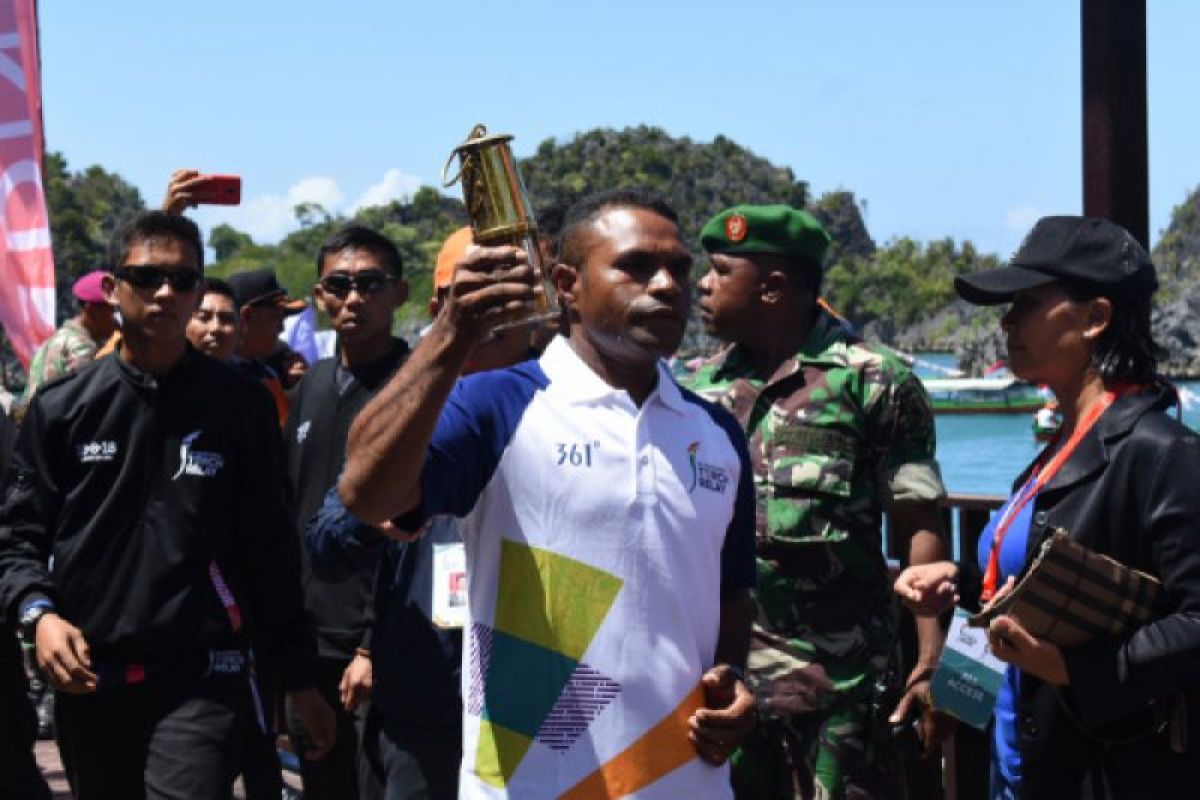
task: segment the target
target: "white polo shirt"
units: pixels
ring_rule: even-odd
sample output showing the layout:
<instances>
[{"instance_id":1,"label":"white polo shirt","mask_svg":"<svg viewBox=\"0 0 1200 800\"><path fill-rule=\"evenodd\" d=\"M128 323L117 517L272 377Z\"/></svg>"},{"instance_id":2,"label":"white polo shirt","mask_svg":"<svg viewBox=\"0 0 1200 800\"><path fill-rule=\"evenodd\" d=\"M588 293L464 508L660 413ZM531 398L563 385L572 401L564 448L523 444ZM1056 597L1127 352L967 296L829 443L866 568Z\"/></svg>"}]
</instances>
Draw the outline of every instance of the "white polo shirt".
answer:
<instances>
[{"instance_id":1,"label":"white polo shirt","mask_svg":"<svg viewBox=\"0 0 1200 800\"><path fill-rule=\"evenodd\" d=\"M721 589L752 588L755 579L753 490L742 431L730 414L679 388L663 365L657 387L639 409L625 392L608 386L579 359L565 339L556 338L539 361L465 378L455 388L439 420L422 475L423 515L450 513L464 517L470 612L463 670L464 748L460 795L469 798L721 798L730 796L728 770L700 762L687 738L686 720L702 704L701 675L715 663Z\"/></svg>"}]
</instances>

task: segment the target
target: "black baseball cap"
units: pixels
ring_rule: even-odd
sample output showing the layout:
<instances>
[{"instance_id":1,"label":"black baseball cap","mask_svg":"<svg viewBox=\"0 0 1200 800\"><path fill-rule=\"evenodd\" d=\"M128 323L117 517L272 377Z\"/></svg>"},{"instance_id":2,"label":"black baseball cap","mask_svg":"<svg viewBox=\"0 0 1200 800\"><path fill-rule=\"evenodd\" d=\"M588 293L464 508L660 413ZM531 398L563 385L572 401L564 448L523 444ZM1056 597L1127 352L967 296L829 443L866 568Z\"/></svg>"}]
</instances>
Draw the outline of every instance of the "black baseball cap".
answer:
<instances>
[{"instance_id":1,"label":"black baseball cap","mask_svg":"<svg viewBox=\"0 0 1200 800\"><path fill-rule=\"evenodd\" d=\"M1015 293L1062 279L1099 288L1120 286L1150 292L1157 288L1156 270L1147 252L1126 229L1106 219L1074 216L1052 216L1039 219L1007 266L955 278L954 288L962 298L975 305L995 305L1011 302Z\"/></svg>"},{"instance_id":2,"label":"black baseball cap","mask_svg":"<svg viewBox=\"0 0 1200 800\"><path fill-rule=\"evenodd\" d=\"M290 315L304 310L306 303L302 300L289 298L286 290L280 286L273 270L269 267L237 273L227 278L227 282L232 290L238 305L244 307L263 305L279 305Z\"/></svg>"}]
</instances>

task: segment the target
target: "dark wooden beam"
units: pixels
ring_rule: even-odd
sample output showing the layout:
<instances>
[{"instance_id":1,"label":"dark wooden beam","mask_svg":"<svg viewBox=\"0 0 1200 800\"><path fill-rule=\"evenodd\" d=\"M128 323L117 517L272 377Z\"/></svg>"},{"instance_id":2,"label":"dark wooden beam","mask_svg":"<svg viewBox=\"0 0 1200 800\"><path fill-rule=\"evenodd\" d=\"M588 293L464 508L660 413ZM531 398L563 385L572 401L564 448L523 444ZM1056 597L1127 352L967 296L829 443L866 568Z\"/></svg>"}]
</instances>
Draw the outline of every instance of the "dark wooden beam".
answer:
<instances>
[{"instance_id":1,"label":"dark wooden beam","mask_svg":"<svg viewBox=\"0 0 1200 800\"><path fill-rule=\"evenodd\" d=\"M1105 217L1124 226L1145 246L1149 248L1146 23L1145 0L1081 0L1083 131L1083 180L1084 214Z\"/></svg>"}]
</instances>

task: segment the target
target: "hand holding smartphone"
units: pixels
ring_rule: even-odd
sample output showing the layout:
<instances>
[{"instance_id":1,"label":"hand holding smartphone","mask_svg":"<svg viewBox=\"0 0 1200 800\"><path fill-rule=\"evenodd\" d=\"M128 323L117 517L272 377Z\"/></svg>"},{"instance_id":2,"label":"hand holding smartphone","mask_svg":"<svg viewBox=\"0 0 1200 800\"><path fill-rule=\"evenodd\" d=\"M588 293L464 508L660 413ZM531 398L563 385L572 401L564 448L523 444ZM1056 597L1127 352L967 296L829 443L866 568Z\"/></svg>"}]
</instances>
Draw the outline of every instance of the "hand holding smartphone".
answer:
<instances>
[{"instance_id":1,"label":"hand holding smartphone","mask_svg":"<svg viewBox=\"0 0 1200 800\"><path fill-rule=\"evenodd\" d=\"M202 174L194 169L178 169L169 178L166 196L162 206L163 210L173 214L180 214L188 207L203 204L228 205L239 205L241 198L241 176L221 174Z\"/></svg>"},{"instance_id":2,"label":"hand holding smartphone","mask_svg":"<svg viewBox=\"0 0 1200 800\"><path fill-rule=\"evenodd\" d=\"M194 203L201 204L228 205L239 205L241 198L241 176L231 175L211 174L198 176L192 184L190 191Z\"/></svg>"}]
</instances>

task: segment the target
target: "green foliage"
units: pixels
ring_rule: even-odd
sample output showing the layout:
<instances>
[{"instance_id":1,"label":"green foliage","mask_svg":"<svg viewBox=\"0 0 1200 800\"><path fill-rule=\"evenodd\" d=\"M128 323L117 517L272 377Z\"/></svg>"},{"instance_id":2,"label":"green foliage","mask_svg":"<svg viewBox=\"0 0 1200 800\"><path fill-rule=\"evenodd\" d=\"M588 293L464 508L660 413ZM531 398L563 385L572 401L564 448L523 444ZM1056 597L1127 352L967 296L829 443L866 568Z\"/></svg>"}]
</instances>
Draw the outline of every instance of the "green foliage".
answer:
<instances>
[{"instance_id":1,"label":"green foliage","mask_svg":"<svg viewBox=\"0 0 1200 800\"><path fill-rule=\"evenodd\" d=\"M807 184L797 180L790 169L776 167L721 135L708 144L670 136L658 128L641 126L622 130L600 129L578 134L568 142L542 141L534 155L519 163L535 208L569 203L590 192L616 188L643 187L663 194L678 211L684 235L698 248L696 237L704 222L724 208L739 202L785 202L802 208L808 200ZM449 233L467 221L461 201L424 186L407 200L359 210L351 220L331 216L316 204L302 204L295 209L301 227L274 246L255 245L248 236L224 225L212 231L209 243L218 254L211 272L221 275L263 266L273 266L281 282L294 294L306 295L315 279L315 256L325 236L349 220L374 228L393 240L401 250L413 300L400 311L402 321L425 316L425 299L432 295L432 269L442 242ZM875 252L852 193L841 190L821 198L814 210L826 220L841 252L866 255Z\"/></svg>"},{"instance_id":2,"label":"green foliage","mask_svg":"<svg viewBox=\"0 0 1200 800\"><path fill-rule=\"evenodd\" d=\"M876 245L867 230L857 200L852 192L840 189L822 195L810 210L830 234L833 240L827 253L827 263L834 264L851 257L864 258L869 259L876 253Z\"/></svg>"},{"instance_id":3,"label":"green foliage","mask_svg":"<svg viewBox=\"0 0 1200 800\"><path fill-rule=\"evenodd\" d=\"M217 261L226 261L237 255L245 249L254 246L252 239L248 234L238 231L228 224L219 224L210 231L208 244L214 251Z\"/></svg>"},{"instance_id":4,"label":"green foliage","mask_svg":"<svg viewBox=\"0 0 1200 800\"><path fill-rule=\"evenodd\" d=\"M954 299L953 280L958 275L999 266L1000 262L994 255L981 255L969 241L959 246L949 238L922 245L908 238L901 238L876 251L873 257L847 256L826 271L824 294L833 306L859 325L875 320L888 320L900 328L916 323L940 309Z\"/></svg>"},{"instance_id":5,"label":"green foliage","mask_svg":"<svg viewBox=\"0 0 1200 800\"><path fill-rule=\"evenodd\" d=\"M138 190L119 176L96 165L91 166L80 172L70 173L66 158L60 153L51 151L46 154L43 178L49 217L56 272L58 322L74 315L69 287L77 277L92 270L108 268L106 252L109 238L119 223L146 207Z\"/></svg>"},{"instance_id":6,"label":"green foliage","mask_svg":"<svg viewBox=\"0 0 1200 800\"><path fill-rule=\"evenodd\" d=\"M842 188L810 201L807 183L721 135L708 144L670 136L658 128L641 126L622 130L600 129L579 133L568 141L545 140L520 165L535 207L569 203L591 191L639 186L662 193L678 211L684 235L698 250L697 232L712 215L737 202L786 203L811 209L833 235L823 291L832 304L859 325L875 320L889 321L897 331L936 314L954 298L952 282L956 275L999 265L997 257L978 253L972 244L944 239L923 245L905 237L877 248L863 221L864 202ZM425 317L436 255L446 235L467 222L461 201L424 186L410 198L360 210L350 217L333 214L316 203L299 204L294 210L300 227L275 245L256 244L249 235L225 224L214 227L208 241L217 257L209 272L219 276L269 265L293 295L307 296L317 276L316 255L322 242L339 226L353 221L380 231L400 248L412 298L397 316L408 325ZM82 272L104 265L107 240L119 220L145 207L137 189L97 165L72 174L62 154L48 153L44 173L58 275L61 317L65 317L70 282ZM1174 210L1170 224L1153 252L1163 286L1160 302L1200 282L1200 192L1199 188ZM960 324L947 317L931 334L952 340L969 328L995 326L988 315L978 313ZM712 342L699 342L694 329L689 340L709 347Z\"/></svg>"},{"instance_id":7,"label":"green foliage","mask_svg":"<svg viewBox=\"0 0 1200 800\"><path fill-rule=\"evenodd\" d=\"M698 248L696 240L705 221L734 203L787 203L803 208L809 196L806 182L796 180L792 169L777 167L723 136L717 136L712 143L697 143L686 137L675 138L656 127L641 126L622 130L598 129L579 134L568 142L542 141L534 156L520 161L520 167L535 207L569 203L585 194L602 190L641 187L663 194L678 212L684 236Z\"/></svg>"},{"instance_id":8,"label":"green foliage","mask_svg":"<svg viewBox=\"0 0 1200 800\"><path fill-rule=\"evenodd\" d=\"M1152 252L1153 260L1158 270L1161 287L1157 303L1162 304L1176 297L1186 288L1195 286L1200 280L1200 187L1188 194L1184 202L1174 207L1170 222Z\"/></svg>"},{"instance_id":9,"label":"green foliage","mask_svg":"<svg viewBox=\"0 0 1200 800\"><path fill-rule=\"evenodd\" d=\"M70 289L75 279L88 271L107 268L107 245L111 234L118 224L146 207L138 190L119 176L95 165L73 174L65 157L60 152L48 151L43 164L43 184L47 205L56 277L56 322L61 323L76 313ZM6 334L0 330L0 376L4 385L20 389L24 385L25 375L16 359Z\"/></svg>"},{"instance_id":10,"label":"green foliage","mask_svg":"<svg viewBox=\"0 0 1200 800\"><path fill-rule=\"evenodd\" d=\"M219 226L210 233L209 244L218 255L208 273L221 277L250 269L272 267L281 283L294 296L306 297L317 278L316 256L326 238L344 224L357 223L378 231L395 243L401 254L412 300L398 311L398 321L410 322L427 316L427 301L432 295L432 270L441 244L450 233L467 222L461 201L443 195L431 187L422 187L407 201L394 201L386 205L361 209L351 217L333 216L316 203L299 204L295 210L301 228L291 233L276 245L260 245L253 242L251 237L226 225Z\"/></svg>"}]
</instances>

